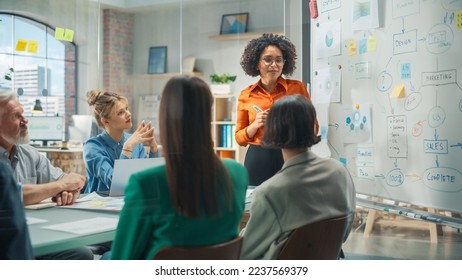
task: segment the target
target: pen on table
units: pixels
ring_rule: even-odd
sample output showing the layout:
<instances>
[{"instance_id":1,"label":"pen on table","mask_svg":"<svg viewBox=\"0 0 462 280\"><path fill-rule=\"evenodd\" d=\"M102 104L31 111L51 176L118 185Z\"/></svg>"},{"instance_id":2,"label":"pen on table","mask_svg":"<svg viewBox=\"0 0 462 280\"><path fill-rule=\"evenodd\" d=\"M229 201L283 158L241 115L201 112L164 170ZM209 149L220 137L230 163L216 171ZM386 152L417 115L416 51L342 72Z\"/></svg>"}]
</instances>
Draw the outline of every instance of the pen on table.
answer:
<instances>
[{"instance_id":1,"label":"pen on table","mask_svg":"<svg viewBox=\"0 0 462 280\"><path fill-rule=\"evenodd\" d=\"M399 215L403 214L402 213L402 211L396 210L394 209L384 208L384 211L387 212Z\"/></svg>"},{"instance_id":2,"label":"pen on table","mask_svg":"<svg viewBox=\"0 0 462 280\"><path fill-rule=\"evenodd\" d=\"M427 216L422 216L421 218L425 220L434 222L438 222L438 223L442 221L441 219Z\"/></svg>"},{"instance_id":3,"label":"pen on table","mask_svg":"<svg viewBox=\"0 0 462 280\"><path fill-rule=\"evenodd\" d=\"M257 112L263 112L263 110L259 107L257 105L253 105L253 109Z\"/></svg>"},{"instance_id":4,"label":"pen on table","mask_svg":"<svg viewBox=\"0 0 462 280\"><path fill-rule=\"evenodd\" d=\"M406 211L405 216L412 218L420 219L422 216L418 214L407 212Z\"/></svg>"}]
</instances>

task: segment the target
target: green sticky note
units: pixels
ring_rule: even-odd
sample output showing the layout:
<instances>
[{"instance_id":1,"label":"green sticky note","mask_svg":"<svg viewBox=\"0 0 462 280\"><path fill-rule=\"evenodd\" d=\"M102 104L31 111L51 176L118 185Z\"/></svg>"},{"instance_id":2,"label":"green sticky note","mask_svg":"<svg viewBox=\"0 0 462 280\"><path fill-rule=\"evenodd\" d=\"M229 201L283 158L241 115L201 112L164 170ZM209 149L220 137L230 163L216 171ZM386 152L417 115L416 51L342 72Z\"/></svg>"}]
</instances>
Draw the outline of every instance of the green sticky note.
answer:
<instances>
[{"instance_id":1,"label":"green sticky note","mask_svg":"<svg viewBox=\"0 0 462 280\"><path fill-rule=\"evenodd\" d=\"M67 41L72 42L73 40L74 35L74 31L71 29L66 29L65 32L64 36L64 40Z\"/></svg>"},{"instance_id":2,"label":"green sticky note","mask_svg":"<svg viewBox=\"0 0 462 280\"><path fill-rule=\"evenodd\" d=\"M26 49L27 44L27 40L19 39L18 39L16 47L17 52L18 51L25 51Z\"/></svg>"},{"instance_id":3,"label":"green sticky note","mask_svg":"<svg viewBox=\"0 0 462 280\"><path fill-rule=\"evenodd\" d=\"M35 55L38 51L38 41L32 40L30 40L28 46L28 52L30 53L34 53Z\"/></svg>"},{"instance_id":4,"label":"green sticky note","mask_svg":"<svg viewBox=\"0 0 462 280\"><path fill-rule=\"evenodd\" d=\"M63 28L56 27L55 32L55 38L58 40L64 40L64 37L65 29Z\"/></svg>"}]
</instances>

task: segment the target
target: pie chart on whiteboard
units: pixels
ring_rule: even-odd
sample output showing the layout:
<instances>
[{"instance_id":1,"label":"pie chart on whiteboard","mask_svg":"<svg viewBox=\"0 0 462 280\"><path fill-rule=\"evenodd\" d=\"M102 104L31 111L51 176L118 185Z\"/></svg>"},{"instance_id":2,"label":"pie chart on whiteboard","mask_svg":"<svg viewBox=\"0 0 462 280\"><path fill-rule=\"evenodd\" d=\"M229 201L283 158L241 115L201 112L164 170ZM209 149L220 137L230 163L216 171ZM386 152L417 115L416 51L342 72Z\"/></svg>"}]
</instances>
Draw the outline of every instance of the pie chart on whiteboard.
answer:
<instances>
[{"instance_id":1,"label":"pie chart on whiteboard","mask_svg":"<svg viewBox=\"0 0 462 280\"><path fill-rule=\"evenodd\" d=\"M325 38L325 42L327 47L331 47L333 43L333 35L332 31L328 31L326 34Z\"/></svg>"}]
</instances>

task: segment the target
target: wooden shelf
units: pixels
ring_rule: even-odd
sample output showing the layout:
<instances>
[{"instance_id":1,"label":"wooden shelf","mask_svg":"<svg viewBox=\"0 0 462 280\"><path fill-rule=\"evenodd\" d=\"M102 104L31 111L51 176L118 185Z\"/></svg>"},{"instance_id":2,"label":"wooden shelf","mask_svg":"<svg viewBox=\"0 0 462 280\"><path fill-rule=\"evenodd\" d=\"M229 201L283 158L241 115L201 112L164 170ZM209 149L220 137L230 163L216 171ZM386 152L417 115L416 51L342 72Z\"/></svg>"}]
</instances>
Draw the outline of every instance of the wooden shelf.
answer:
<instances>
[{"instance_id":1,"label":"wooden shelf","mask_svg":"<svg viewBox=\"0 0 462 280\"><path fill-rule=\"evenodd\" d=\"M132 75L133 78L137 78L156 79L167 79L175 76L182 75L189 75L201 77L203 76L203 73L201 72L179 72L175 73L171 73L153 74L138 74Z\"/></svg>"},{"instance_id":2,"label":"wooden shelf","mask_svg":"<svg viewBox=\"0 0 462 280\"><path fill-rule=\"evenodd\" d=\"M209 39L217 41L240 40L238 39L252 39L257 38L264 34L265 33L271 33L280 35L284 35L282 31L265 31L263 32L255 32L237 33L233 34L213 35L209 36Z\"/></svg>"},{"instance_id":3,"label":"wooden shelf","mask_svg":"<svg viewBox=\"0 0 462 280\"><path fill-rule=\"evenodd\" d=\"M237 108L237 102L236 95L230 94L214 94L214 104L212 114L212 133L214 144L214 149L217 155L221 158L232 158L239 161L239 148L234 139L234 131L236 122L234 118ZM222 130L226 128L226 133ZM230 120L225 122L224 119Z\"/></svg>"}]
</instances>

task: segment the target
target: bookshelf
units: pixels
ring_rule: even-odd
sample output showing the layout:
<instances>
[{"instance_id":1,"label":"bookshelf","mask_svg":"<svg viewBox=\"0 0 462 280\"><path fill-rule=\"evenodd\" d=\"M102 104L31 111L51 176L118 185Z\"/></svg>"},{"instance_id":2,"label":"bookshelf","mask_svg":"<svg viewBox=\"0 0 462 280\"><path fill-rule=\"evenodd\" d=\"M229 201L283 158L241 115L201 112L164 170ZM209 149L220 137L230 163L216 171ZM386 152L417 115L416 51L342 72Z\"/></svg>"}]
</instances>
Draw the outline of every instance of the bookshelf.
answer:
<instances>
[{"instance_id":1,"label":"bookshelf","mask_svg":"<svg viewBox=\"0 0 462 280\"><path fill-rule=\"evenodd\" d=\"M238 96L234 94L213 94L214 102L212 113L212 135L214 143L214 149L217 155L221 158L231 158L239 161L239 147L235 140L234 134L236 121L237 100Z\"/></svg>"},{"instance_id":2,"label":"bookshelf","mask_svg":"<svg viewBox=\"0 0 462 280\"><path fill-rule=\"evenodd\" d=\"M284 31L276 30L270 31L269 30L265 32L249 32L241 33L227 34L215 35L211 35L208 37L210 40L219 41L240 40L247 40L254 39L259 37L265 33L271 33L280 35L284 35Z\"/></svg>"}]
</instances>

